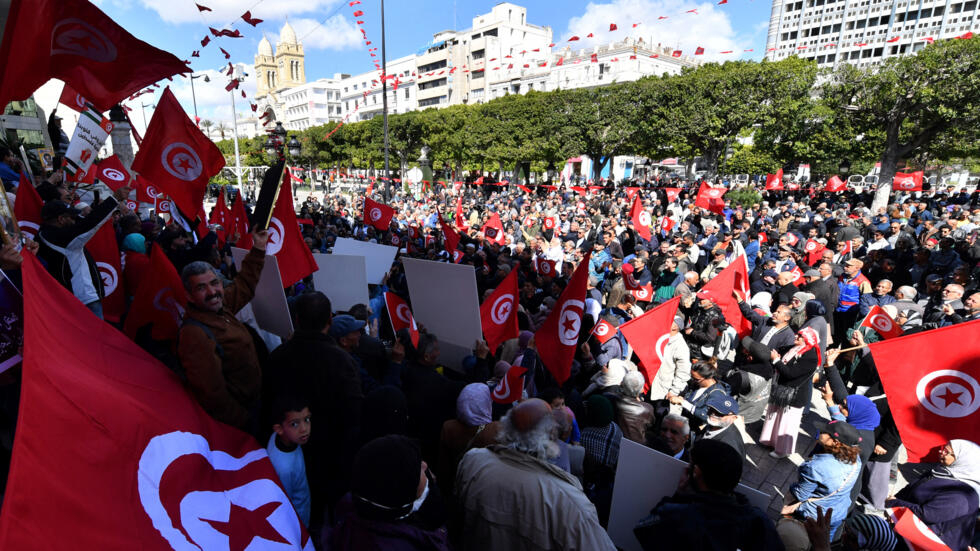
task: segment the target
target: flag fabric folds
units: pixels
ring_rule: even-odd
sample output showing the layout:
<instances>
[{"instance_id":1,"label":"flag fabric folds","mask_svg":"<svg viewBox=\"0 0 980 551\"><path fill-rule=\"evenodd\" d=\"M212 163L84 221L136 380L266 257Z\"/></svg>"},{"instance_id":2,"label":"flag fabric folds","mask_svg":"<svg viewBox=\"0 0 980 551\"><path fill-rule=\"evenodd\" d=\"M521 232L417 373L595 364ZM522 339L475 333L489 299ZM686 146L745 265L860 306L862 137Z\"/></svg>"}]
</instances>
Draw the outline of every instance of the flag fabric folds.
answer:
<instances>
[{"instance_id":1,"label":"flag fabric folds","mask_svg":"<svg viewBox=\"0 0 980 551\"><path fill-rule=\"evenodd\" d=\"M517 269L512 269L480 307L480 314L483 333L491 352L496 351L499 345L507 340L518 337L519 332L517 319L518 293Z\"/></svg>"},{"instance_id":2,"label":"flag fabric folds","mask_svg":"<svg viewBox=\"0 0 980 551\"><path fill-rule=\"evenodd\" d=\"M591 253L587 253L584 257L570 279L568 284L561 294L551 313L535 334L535 340L541 360L559 385L564 384L570 375L571 365L578 342L584 311L584 304L588 274L588 269Z\"/></svg>"},{"instance_id":3,"label":"flag fabric folds","mask_svg":"<svg viewBox=\"0 0 980 551\"><path fill-rule=\"evenodd\" d=\"M647 387L652 383L661 365L663 357L663 352L670 337L670 330L680 302L680 297L676 297L621 325L619 329L640 359L640 369L646 379Z\"/></svg>"}]
</instances>

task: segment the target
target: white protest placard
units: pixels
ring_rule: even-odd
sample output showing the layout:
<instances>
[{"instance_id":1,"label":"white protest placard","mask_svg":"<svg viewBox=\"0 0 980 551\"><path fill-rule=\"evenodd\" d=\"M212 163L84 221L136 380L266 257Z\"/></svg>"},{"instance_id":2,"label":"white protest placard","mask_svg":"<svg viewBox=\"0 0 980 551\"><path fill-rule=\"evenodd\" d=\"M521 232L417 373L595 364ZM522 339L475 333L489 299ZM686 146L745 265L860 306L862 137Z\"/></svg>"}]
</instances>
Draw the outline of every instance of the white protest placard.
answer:
<instances>
[{"instance_id":1,"label":"white protest placard","mask_svg":"<svg viewBox=\"0 0 980 551\"><path fill-rule=\"evenodd\" d=\"M333 254L319 254L315 256L319 270L313 273L313 280L316 290L321 292L329 298L334 311L345 311L357 304L368 304L369 300L368 286L366 273L367 267L365 257Z\"/></svg>"},{"instance_id":2,"label":"white protest placard","mask_svg":"<svg viewBox=\"0 0 980 551\"><path fill-rule=\"evenodd\" d=\"M640 520L648 516L651 510L665 497L673 495L688 464L682 461L627 439L622 438L607 532L615 545L627 551L642 551L642 547L633 534L633 529ZM765 512L771 499L768 495L739 483L736 491L745 495L750 503Z\"/></svg>"},{"instance_id":3,"label":"white protest placard","mask_svg":"<svg viewBox=\"0 0 980 551\"><path fill-rule=\"evenodd\" d=\"M331 254L354 256L363 256L366 262L367 272L367 283L372 284L380 284L390 269L398 249L397 247L383 245L346 238L337 238Z\"/></svg>"},{"instance_id":4,"label":"white protest placard","mask_svg":"<svg viewBox=\"0 0 980 551\"><path fill-rule=\"evenodd\" d=\"M474 343L483 337L476 280L473 265L460 265L409 258L404 258L403 263L408 285L414 319L439 339L441 353L440 364L460 371L462 358L472 353Z\"/></svg>"},{"instance_id":5,"label":"white protest placard","mask_svg":"<svg viewBox=\"0 0 980 551\"><path fill-rule=\"evenodd\" d=\"M256 321L260 328L287 340L293 331L293 327L278 267L277 259L271 255L266 255L262 272L251 304ZM240 270L247 251L243 249L232 247L232 253L236 268Z\"/></svg>"}]
</instances>

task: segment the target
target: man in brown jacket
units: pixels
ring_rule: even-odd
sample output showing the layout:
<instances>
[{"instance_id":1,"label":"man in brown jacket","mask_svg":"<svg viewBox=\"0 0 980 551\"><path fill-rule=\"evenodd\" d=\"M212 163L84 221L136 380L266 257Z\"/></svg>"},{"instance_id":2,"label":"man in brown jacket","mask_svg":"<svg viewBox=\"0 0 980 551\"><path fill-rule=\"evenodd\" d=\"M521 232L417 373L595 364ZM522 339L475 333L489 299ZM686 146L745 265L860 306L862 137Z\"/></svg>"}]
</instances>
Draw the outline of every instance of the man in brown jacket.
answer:
<instances>
[{"instance_id":1,"label":"man in brown jacket","mask_svg":"<svg viewBox=\"0 0 980 551\"><path fill-rule=\"evenodd\" d=\"M228 287L224 287L220 278L211 265L201 261L189 263L182 271L182 281L188 295L188 308L178 338L178 356L186 374L188 386L202 407L215 419L245 430L256 428L261 384L261 372L255 347L249 330L234 315L253 299L264 263L268 232L253 232L253 247L244 260L239 274Z\"/></svg>"}]
</instances>

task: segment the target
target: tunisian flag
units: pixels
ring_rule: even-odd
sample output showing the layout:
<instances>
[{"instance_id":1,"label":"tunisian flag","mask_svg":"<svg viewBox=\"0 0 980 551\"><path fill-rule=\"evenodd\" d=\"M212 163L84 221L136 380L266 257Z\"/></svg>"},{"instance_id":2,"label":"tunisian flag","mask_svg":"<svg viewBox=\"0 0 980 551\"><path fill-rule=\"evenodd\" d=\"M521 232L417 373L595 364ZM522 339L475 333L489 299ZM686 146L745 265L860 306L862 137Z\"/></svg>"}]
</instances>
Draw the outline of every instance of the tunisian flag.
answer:
<instances>
[{"instance_id":1,"label":"tunisian flag","mask_svg":"<svg viewBox=\"0 0 980 551\"><path fill-rule=\"evenodd\" d=\"M784 190L783 181L783 171L780 167L775 174L767 174L766 178L765 189L768 190Z\"/></svg>"},{"instance_id":2,"label":"tunisian flag","mask_svg":"<svg viewBox=\"0 0 980 551\"><path fill-rule=\"evenodd\" d=\"M668 203L672 203L677 200L681 191L681 188L664 188Z\"/></svg>"},{"instance_id":3,"label":"tunisian flag","mask_svg":"<svg viewBox=\"0 0 980 551\"><path fill-rule=\"evenodd\" d=\"M607 321L601 318L595 325L591 334L596 337L600 344L603 344L615 336L617 332L617 328Z\"/></svg>"},{"instance_id":4,"label":"tunisian flag","mask_svg":"<svg viewBox=\"0 0 980 551\"><path fill-rule=\"evenodd\" d=\"M376 202L369 198L365 197L364 204L363 220L367 224L374 227L379 230L386 231L389 229L391 221L395 213L394 209L386 205Z\"/></svg>"},{"instance_id":5,"label":"tunisian flag","mask_svg":"<svg viewBox=\"0 0 980 551\"><path fill-rule=\"evenodd\" d=\"M823 252L826 248L825 246L814 239L808 239L803 247L806 254L806 263L812 267L817 261L821 259Z\"/></svg>"},{"instance_id":6,"label":"tunisian flag","mask_svg":"<svg viewBox=\"0 0 980 551\"><path fill-rule=\"evenodd\" d=\"M886 510L894 526L894 531L904 539L910 550L915 551L952 551L925 523L906 507L893 507Z\"/></svg>"},{"instance_id":7,"label":"tunisian flag","mask_svg":"<svg viewBox=\"0 0 980 551\"><path fill-rule=\"evenodd\" d=\"M114 191L129 184L132 177L129 172L118 157L115 154L110 157L100 162L95 169L95 177L104 184Z\"/></svg>"},{"instance_id":8,"label":"tunisian flag","mask_svg":"<svg viewBox=\"0 0 980 551\"><path fill-rule=\"evenodd\" d=\"M669 333L680 302L680 297L676 297L619 326L622 333L641 361L639 367L645 377L647 388L652 382L662 363L664 350L670 337Z\"/></svg>"},{"instance_id":9,"label":"tunisian flag","mask_svg":"<svg viewBox=\"0 0 980 551\"><path fill-rule=\"evenodd\" d=\"M444 235L444 245L446 250L452 257L453 262L457 263L463 258L463 252L458 250L458 245L461 237L445 222L440 213L438 215L439 223Z\"/></svg>"},{"instance_id":10,"label":"tunisian flag","mask_svg":"<svg viewBox=\"0 0 980 551\"><path fill-rule=\"evenodd\" d=\"M504 233L502 223L498 213L494 213L488 222L483 226L482 231L487 240L499 245L503 245L507 242L504 237Z\"/></svg>"},{"instance_id":11,"label":"tunisian flag","mask_svg":"<svg viewBox=\"0 0 980 551\"><path fill-rule=\"evenodd\" d=\"M495 403L504 404L512 404L522 398L524 386L523 377L527 369L518 365L510 368L494 389L492 393L492 398Z\"/></svg>"},{"instance_id":12,"label":"tunisian flag","mask_svg":"<svg viewBox=\"0 0 980 551\"><path fill-rule=\"evenodd\" d=\"M223 189L219 192L216 205L212 211L208 219L208 225L220 225L222 229L216 229L215 231L218 237L219 248L223 246L229 233L234 228L228 228L233 220L233 215L225 200L225 192Z\"/></svg>"},{"instance_id":13,"label":"tunisian flag","mask_svg":"<svg viewBox=\"0 0 980 551\"><path fill-rule=\"evenodd\" d=\"M557 264L555 260L550 260L540 256L535 256L534 262L536 270L540 275L550 277L557 277Z\"/></svg>"},{"instance_id":14,"label":"tunisian flag","mask_svg":"<svg viewBox=\"0 0 980 551\"><path fill-rule=\"evenodd\" d=\"M268 229L269 237L265 255L276 256L283 287L287 287L301 280L318 270L317 264L305 242L297 220L292 201L292 193L288 177L284 177L276 204L273 210Z\"/></svg>"},{"instance_id":15,"label":"tunisian flag","mask_svg":"<svg viewBox=\"0 0 980 551\"><path fill-rule=\"evenodd\" d=\"M145 279L139 284L134 294L134 298L124 325L124 332L132 338L140 328L148 324L152 324L151 337L156 340L171 340L176 339L187 302L185 291L178 273L159 245L154 243L149 256L149 267L146 271Z\"/></svg>"},{"instance_id":16,"label":"tunisian flag","mask_svg":"<svg viewBox=\"0 0 980 551\"><path fill-rule=\"evenodd\" d=\"M393 332L397 334L402 329L408 329L413 346L418 346L419 336L418 328L411 311L406 301L392 292L385 292L383 296Z\"/></svg>"},{"instance_id":17,"label":"tunisian flag","mask_svg":"<svg viewBox=\"0 0 980 551\"><path fill-rule=\"evenodd\" d=\"M869 345L880 375L894 419L911 462L938 462L938 449L951 439L961 438L975 442L980 440L980 374L980 348L964 345L975 342L980 326L980 319L933 330L876 342Z\"/></svg>"},{"instance_id":18,"label":"tunisian flag","mask_svg":"<svg viewBox=\"0 0 980 551\"><path fill-rule=\"evenodd\" d=\"M0 79L0 106L12 101L25 99L51 78L57 78L67 83L103 113L139 89L169 76L190 71L178 58L137 39L107 16L95 5L85 0L14 0L10 5L0 55L5 60Z\"/></svg>"},{"instance_id":19,"label":"tunisian flag","mask_svg":"<svg viewBox=\"0 0 980 551\"><path fill-rule=\"evenodd\" d=\"M209 180L225 166L224 157L212 141L189 119L168 87L162 94L148 127L143 143L133 162L132 170L141 174L171 198L181 212L191 214L200 210Z\"/></svg>"},{"instance_id":20,"label":"tunisian flag","mask_svg":"<svg viewBox=\"0 0 980 551\"><path fill-rule=\"evenodd\" d=\"M650 214L643 206L638 196L636 196L633 201L630 213L630 217L634 227L638 234L648 241L651 240L652 236L650 229L652 222Z\"/></svg>"},{"instance_id":21,"label":"tunisian flag","mask_svg":"<svg viewBox=\"0 0 980 551\"><path fill-rule=\"evenodd\" d=\"M227 239L233 238L235 233L238 233L239 238L235 246L248 250L252 248L252 239L248 217L244 207L243 196L240 190L238 190L237 197L231 208L231 218L230 227L227 232Z\"/></svg>"},{"instance_id":22,"label":"tunisian flag","mask_svg":"<svg viewBox=\"0 0 980 551\"><path fill-rule=\"evenodd\" d=\"M465 221L463 212L462 203L462 197L458 197L455 212L454 220L453 222L456 230L461 231L467 231L468 227Z\"/></svg>"},{"instance_id":23,"label":"tunisian flag","mask_svg":"<svg viewBox=\"0 0 980 551\"><path fill-rule=\"evenodd\" d=\"M58 103L65 105L74 110L80 113L84 113L86 109L86 104L90 103L86 98L77 92L69 85L65 83Z\"/></svg>"},{"instance_id":24,"label":"tunisian flag","mask_svg":"<svg viewBox=\"0 0 980 551\"><path fill-rule=\"evenodd\" d=\"M14 214L17 220L20 231L33 240L39 230L40 225L42 221L41 216L41 211L43 202L32 183L22 173L17 191L14 209Z\"/></svg>"},{"instance_id":25,"label":"tunisian flag","mask_svg":"<svg viewBox=\"0 0 980 551\"><path fill-rule=\"evenodd\" d=\"M844 181L836 175L834 175L826 182L824 190L830 192L841 192L846 190L846 182Z\"/></svg>"},{"instance_id":26,"label":"tunisian flag","mask_svg":"<svg viewBox=\"0 0 980 551\"><path fill-rule=\"evenodd\" d=\"M493 352L506 340L518 337L519 333L517 314L518 286L517 277L518 269L512 269L493 292L483 303L480 308L481 323L484 335L489 348Z\"/></svg>"},{"instance_id":27,"label":"tunisian flag","mask_svg":"<svg viewBox=\"0 0 980 551\"><path fill-rule=\"evenodd\" d=\"M313 546L284 491L264 449L251 436L211 419L188 393L175 374L112 327L98 319L51 278L33 255L24 255L24 295L25 345L20 417L0 524L0 549L54 549L151 550L269 547L276 541L282 549L312 550ZM65 529L51 530L52 521Z\"/></svg>"},{"instance_id":28,"label":"tunisian flag","mask_svg":"<svg viewBox=\"0 0 980 551\"><path fill-rule=\"evenodd\" d=\"M698 293L699 297L703 295L709 298L719 306L727 322L734 327L740 337L750 334L752 329L751 322L742 315L737 302L732 295L732 290L738 290L747 298L744 285L748 282L748 278L744 276L735 277L737 273L745 269L745 262L737 259L708 282ZM735 287L737 281L739 286Z\"/></svg>"},{"instance_id":29,"label":"tunisian flag","mask_svg":"<svg viewBox=\"0 0 980 551\"><path fill-rule=\"evenodd\" d=\"M535 340L540 358L550 373L561 386L568 379L580 332L584 313L584 303L587 286L589 261L592 252L586 254L572 276L567 286L563 291L549 316L535 334Z\"/></svg>"},{"instance_id":30,"label":"tunisian flag","mask_svg":"<svg viewBox=\"0 0 980 551\"><path fill-rule=\"evenodd\" d=\"M92 256L102 280L104 291L102 302L105 320L119 322L125 310L125 300L122 277L122 263L114 229L112 224L104 224L84 246Z\"/></svg>"},{"instance_id":31,"label":"tunisian flag","mask_svg":"<svg viewBox=\"0 0 980 551\"><path fill-rule=\"evenodd\" d=\"M893 181L893 189L907 191L922 191L924 171L917 171L910 173L906 173L896 172Z\"/></svg>"},{"instance_id":32,"label":"tunisian flag","mask_svg":"<svg viewBox=\"0 0 980 551\"><path fill-rule=\"evenodd\" d=\"M695 205L718 214L723 214L724 210L724 201L722 198L727 189L723 188L713 188L708 186L707 182L702 182L695 201Z\"/></svg>"},{"instance_id":33,"label":"tunisian flag","mask_svg":"<svg viewBox=\"0 0 980 551\"><path fill-rule=\"evenodd\" d=\"M867 315L860 325L862 327L867 327L872 329L880 335L884 339L889 339L902 336L903 332L902 328L894 322L884 309L875 304L869 311Z\"/></svg>"}]
</instances>

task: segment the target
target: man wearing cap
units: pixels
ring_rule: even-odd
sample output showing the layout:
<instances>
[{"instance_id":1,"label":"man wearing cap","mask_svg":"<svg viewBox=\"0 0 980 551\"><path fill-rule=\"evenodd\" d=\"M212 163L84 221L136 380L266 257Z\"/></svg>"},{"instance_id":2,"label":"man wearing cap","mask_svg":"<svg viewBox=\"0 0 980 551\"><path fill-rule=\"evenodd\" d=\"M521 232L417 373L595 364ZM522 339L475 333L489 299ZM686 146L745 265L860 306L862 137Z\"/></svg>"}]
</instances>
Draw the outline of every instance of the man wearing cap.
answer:
<instances>
[{"instance_id":1,"label":"man wearing cap","mask_svg":"<svg viewBox=\"0 0 980 551\"><path fill-rule=\"evenodd\" d=\"M613 551L615 547L600 524L595 507L586 496L578 479L548 461L558 455L560 449L553 441L555 422L550 405L542 399L532 398L517 405L502 419L498 445L471 450L464 455L457 470L456 483L458 502L463 518L463 547L468 550L581 549Z\"/></svg>"},{"instance_id":2,"label":"man wearing cap","mask_svg":"<svg viewBox=\"0 0 980 551\"><path fill-rule=\"evenodd\" d=\"M729 261L726 258L726 252L722 249L715 249L711 251L711 260L705 269L701 272L700 277L706 283L716 276L725 268L729 265Z\"/></svg>"},{"instance_id":3,"label":"man wearing cap","mask_svg":"<svg viewBox=\"0 0 980 551\"><path fill-rule=\"evenodd\" d=\"M739 405L734 397L720 394L710 394L706 403L708 409L707 422L698 437L700 439L709 439L724 442L736 450L741 458L745 457L743 438L739 428L734 424L739 414Z\"/></svg>"},{"instance_id":4,"label":"man wearing cap","mask_svg":"<svg viewBox=\"0 0 980 551\"><path fill-rule=\"evenodd\" d=\"M839 277L838 284L840 294L838 304L835 310L835 335L839 340L855 322L859 314L860 295L873 292L869 279L861 271L864 264L860 259L849 259L844 264L844 274Z\"/></svg>"},{"instance_id":5,"label":"man wearing cap","mask_svg":"<svg viewBox=\"0 0 980 551\"><path fill-rule=\"evenodd\" d=\"M84 246L112 216L117 207L130 194L131 188L125 186L114 191L112 196L99 203L87 216L81 218L79 212L61 200L48 201L41 209L42 223L38 233L40 247L38 254L44 261L50 274L98 317L102 319L102 307L101 300L104 296L102 279L94 260Z\"/></svg>"}]
</instances>

